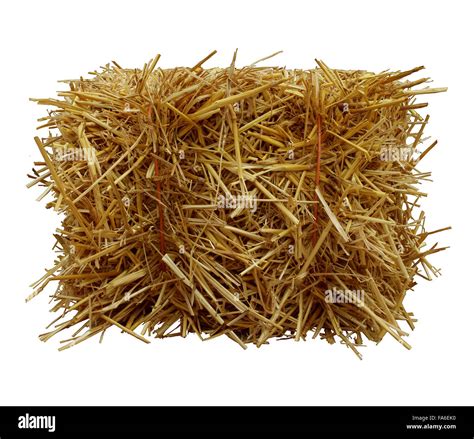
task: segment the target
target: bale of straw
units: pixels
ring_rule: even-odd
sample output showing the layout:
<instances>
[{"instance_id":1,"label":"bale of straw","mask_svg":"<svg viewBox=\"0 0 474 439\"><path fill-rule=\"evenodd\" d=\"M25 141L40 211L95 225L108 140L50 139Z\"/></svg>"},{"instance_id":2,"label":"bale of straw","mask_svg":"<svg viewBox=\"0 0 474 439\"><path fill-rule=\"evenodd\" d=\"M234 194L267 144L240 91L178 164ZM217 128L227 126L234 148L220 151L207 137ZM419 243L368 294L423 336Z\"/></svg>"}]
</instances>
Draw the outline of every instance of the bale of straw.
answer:
<instances>
[{"instance_id":1,"label":"bale of straw","mask_svg":"<svg viewBox=\"0 0 474 439\"><path fill-rule=\"evenodd\" d=\"M437 231L427 232L419 201L425 194L416 186L431 175L418 169L418 164L437 142L422 148L423 131L429 119L416 111L428 104L415 102L415 96L446 90L442 88L417 88L429 78L408 81L408 76L422 69L378 73L331 69L320 60L312 70L288 70L284 68L251 66L236 69L234 60L229 68L205 69L201 66L212 54L191 68L162 69L157 66L159 55L140 69L124 69L114 62L93 73L91 79L67 80L70 90L58 93L58 99L33 99L40 104L54 107L42 121L41 128L49 128L49 137L35 139L43 160L36 162L29 186L39 185L54 198L46 205L65 216L55 236L58 256L53 267L33 285L33 298L52 281L58 281L53 310L62 312L42 341L68 328L76 328L61 350L115 327L147 343L146 336L165 337L195 334L205 339L226 335L243 347L250 342L260 346L273 337L300 340L311 334L333 343L337 338L355 351L365 338L377 343L388 333L409 349L401 322L414 329L414 317L402 306L406 293L416 285L416 275L428 279L439 273L426 258L444 248L426 246L425 239Z\"/></svg>"}]
</instances>

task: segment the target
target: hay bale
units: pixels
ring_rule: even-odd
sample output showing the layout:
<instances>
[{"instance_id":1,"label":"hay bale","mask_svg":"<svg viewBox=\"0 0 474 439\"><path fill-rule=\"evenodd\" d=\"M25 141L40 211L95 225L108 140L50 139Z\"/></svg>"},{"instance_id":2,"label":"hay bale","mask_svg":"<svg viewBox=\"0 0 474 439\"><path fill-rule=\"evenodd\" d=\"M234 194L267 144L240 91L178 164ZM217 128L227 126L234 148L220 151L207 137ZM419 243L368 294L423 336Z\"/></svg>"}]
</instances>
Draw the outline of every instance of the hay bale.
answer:
<instances>
[{"instance_id":1,"label":"hay bale","mask_svg":"<svg viewBox=\"0 0 474 439\"><path fill-rule=\"evenodd\" d=\"M202 65L212 54L192 68L160 69L157 56L140 70L122 68L116 63L105 66L90 79L69 80L70 91L58 93L60 99L34 99L41 104L55 107L41 125L51 130L48 138L35 139L44 161L37 162L29 187L39 183L55 199L46 205L65 216L55 237L60 254L54 266L34 286L33 298L51 281L59 281L53 310L63 312L54 329L40 337L43 341L72 326L79 327L61 350L101 333L112 325L148 343L147 335L166 337L194 333L214 337L225 334L243 347L248 343L265 344L271 337L305 339L309 332L332 343L336 336L356 352L364 337L378 343L387 332L408 348L400 320L413 327L413 317L403 306L404 297L415 285L416 274L426 278L439 273L426 259L443 248L425 248L426 232L424 212L416 212L422 194L416 185L430 174L417 169L418 164L437 142L433 142L418 156L427 120L415 111L428 104L415 102L415 96L446 90L430 88L412 89L428 80L406 81L407 76L422 69L378 73L329 69L321 60L313 70L289 70L273 67L235 67L235 59L229 68L204 69Z\"/></svg>"}]
</instances>

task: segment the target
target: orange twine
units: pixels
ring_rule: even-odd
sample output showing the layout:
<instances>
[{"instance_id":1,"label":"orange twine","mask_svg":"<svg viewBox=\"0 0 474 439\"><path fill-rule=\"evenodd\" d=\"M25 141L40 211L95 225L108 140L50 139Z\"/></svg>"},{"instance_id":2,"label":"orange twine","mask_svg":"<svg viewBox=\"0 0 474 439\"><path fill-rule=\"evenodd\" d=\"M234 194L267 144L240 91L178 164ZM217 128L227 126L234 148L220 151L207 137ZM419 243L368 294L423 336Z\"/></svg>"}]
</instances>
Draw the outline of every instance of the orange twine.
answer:
<instances>
[{"instance_id":1,"label":"orange twine","mask_svg":"<svg viewBox=\"0 0 474 439\"><path fill-rule=\"evenodd\" d=\"M163 207L161 201L161 192L160 171L159 162L157 158L158 157L154 157L154 166L156 181L156 193L158 201L159 228L160 251L164 257L165 251L164 226L164 220ZM148 117L151 123L152 107L149 105L148 112ZM164 266L163 261L161 263L162 269Z\"/></svg>"},{"instance_id":2,"label":"orange twine","mask_svg":"<svg viewBox=\"0 0 474 439\"><path fill-rule=\"evenodd\" d=\"M317 134L317 158L316 163L315 184L315 188L313 210L314 221L313 234L313 245L316 245L317 239L317 231L318 209L318 199L317 194L315 189L319 187L320 179L320 168L322 143L321 138L322 134L321 133L321 117L318 113L317 118L318 131Z\"/></svg>"}]
</instances>

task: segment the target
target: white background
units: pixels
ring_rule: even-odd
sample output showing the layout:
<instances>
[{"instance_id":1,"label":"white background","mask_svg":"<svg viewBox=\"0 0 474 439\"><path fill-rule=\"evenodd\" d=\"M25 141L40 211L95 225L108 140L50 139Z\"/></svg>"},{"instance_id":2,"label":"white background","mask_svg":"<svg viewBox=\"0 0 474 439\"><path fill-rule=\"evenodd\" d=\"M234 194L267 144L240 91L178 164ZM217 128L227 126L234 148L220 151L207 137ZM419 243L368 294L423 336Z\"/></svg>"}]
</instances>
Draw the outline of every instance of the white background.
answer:
<instances>
[{"instance_id":1,"label":"white background","mask_svg":"<svg viewBox=\"0 0 474 439\"><path fill-rule=\"evenodd\" d=\"M1 250L0 333L0 405L104 404L133 405L235 404L310 405L408 404L474 405L473 350L472 222L473 122L473 26L469 2L403 1L240 1L231 2L205 1L25 1L1 2L0 107L1 141L1 227L3 238ZM451 225L453 229L432 239L452 248L432 258L434 264L443 268L443 276L429 283L422 280L404 303L420 321L407 340L414 348L409 351L387 336L381 344L360 348L364 358L361 362L347 347L313 339L306 342L276 341L259 349L251 346L245 351L225 337L204 343L192 336L184 339L153 340L148 346L119 331L108 330L102 345L95 338L63 352L57 352L61 335L44 344L36 337L52 319L48 303L52 288L27 305L24 299L31 292L28 286L53 262L53 233L60 219L35 200L41 189L26 190L26 174L40 157L33 140L38 119L46 110L27 100L31 97L54 97L56 91L65 88L55 80L76 78L114 59L125 67L140 67L157 53L161 53L160 66L192 65L216 48L219 52L206 66L228 66L235 48L239 49L237 65L242 66L279 50L285 52L268 63L291 67L313 68L315 58L323 59L330 67L379 71L386 69L402 70L425 64L427 69L416 77L431 76L434 86L449 86L448 93L428 96L431 119L427 132L440 142L422 163L421 169L433 171L433 181L424 188L431 194L423 203L431 230Z\"/></svg>"}]
</instances>

